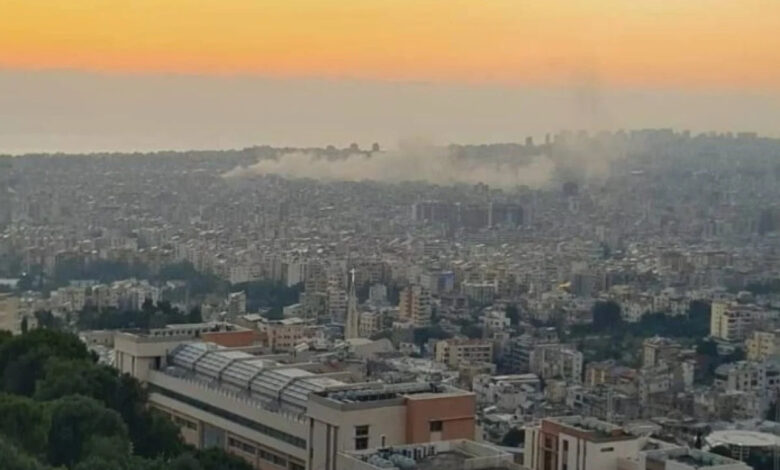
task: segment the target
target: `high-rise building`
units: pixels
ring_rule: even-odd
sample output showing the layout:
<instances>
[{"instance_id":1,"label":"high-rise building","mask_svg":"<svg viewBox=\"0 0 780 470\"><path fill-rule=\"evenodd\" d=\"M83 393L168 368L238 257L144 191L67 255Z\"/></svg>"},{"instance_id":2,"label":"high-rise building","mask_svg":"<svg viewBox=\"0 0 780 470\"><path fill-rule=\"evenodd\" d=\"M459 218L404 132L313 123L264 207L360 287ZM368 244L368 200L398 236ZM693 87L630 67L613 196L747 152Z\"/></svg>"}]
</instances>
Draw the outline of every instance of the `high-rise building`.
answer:
<instances>
[{"instance_id":1,"label":"high-rise building","mask_svg":"<svg viewBox=\"0 0 780 470\"><path fill-rule=\"evenodd\" d=\"M424 327L430 325L432 310L430 294L428 290L419 285L412 285L403 289L400 294L399 305L399 313L401 319L409 321L416 327Z\"/></svg>"},{"instance_id":2,"label":"high-rise building","mask_svg":"<svg viewBox=\"0 0 780 470\"><path fill-rule=\"evenodd\" d=\"M715 338L727 341L743 341L755 330L760 326L761 322L769 317L769 313L765 310L753 304L741 304L734 302L724 302L720 301L712 303L711 312L711 322L710 335Z\"/></svg>"},{"instance_id":3,"label":"high-rise building","mask_svg":"<svg viewBox=\"0 0 780 470\"><path fill-rule=\"evenodd\" d=\"M10 186L8 175L10 172L10 164L2 162L0 162L0 229L1 229L10 224L12 215L12 204Z\"/></svg>"},{"instance_id":4,"label":"high-rise building","mask_svg":"<svg viewBox=\"0 0 780 470\"><path fill-rule=\"evenodd\" d=\"M347 305L347 312L345 324L345 331L344 335L345 339L352 339L360 337L360 333L359 324L360 318L357 306L357 297L355 289L355 271L353 268L350 273L351 274Z\"/></svg>"}]
</instances>

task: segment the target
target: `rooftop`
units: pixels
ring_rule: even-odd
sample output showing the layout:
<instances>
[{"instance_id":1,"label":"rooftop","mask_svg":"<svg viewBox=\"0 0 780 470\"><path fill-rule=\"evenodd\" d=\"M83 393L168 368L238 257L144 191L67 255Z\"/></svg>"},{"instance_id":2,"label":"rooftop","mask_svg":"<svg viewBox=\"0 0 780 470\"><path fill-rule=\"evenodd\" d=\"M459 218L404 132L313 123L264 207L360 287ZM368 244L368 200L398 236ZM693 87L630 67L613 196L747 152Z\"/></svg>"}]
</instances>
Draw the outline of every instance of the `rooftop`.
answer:
<instances>
[{"instance_id":1,"label":"rooftop","mask_svg":"<svg viewBox=\"0 0 780 470\"><path fill-rule=\"evenodd\" d=\"M689 468L698 469L733 468L738 468L742 463L737 460L716 454L695 449L683 447L676 447L678 448L656 450L647 453L647 459L653 461L659 462L672 461L677 462Z\"/></svg>"},{"instance_id":2,"label":"rooftop","mask_svg":"<svg viewBox=\"0 0 780 470\"><path fill-rule=\"evenodd\" d=\"M412 382L410 383L388 384L377 383L373 384L358 384L358 386L345 387L341 389L318 392L317 394L326 399L340 403L347 404L376 401L396 399L411 395L454 393L467 393L467 392L440 384L421 382Z\"/></svg>"},{"instance_id":3,"label":"rooftop","mask_svg":"<svg viewBox=\"0 0 780 470\"><path fill-rule=\"evenodd\" d=\"M514 463L514 458L512 454L498 447L483 443L467 440L455 440L425 443L341 453L341 457L347 462L342 467L348 470L439 470L443 469L452 470L520 470L524 468Z\"/></svg>"},{"instance_id":4,"label":"rooftop","mask_svg":"<svg viewBox=\"0 0 780 470\"><path fill-rule=\"evenodd\" d=\"M223 348L213 343L194 342L180 345L171 352L168 359L169 366L163 371L168 375L196 380L231 391L245 394L249 398L266 402L272 402L284 409L295 412L304 412L309 394L343 386L347 384L333 377L339 373L318 374L307 369L316 368L316 364L284 364L279 356L256 356L243 350Z\"/></svg>"},{"instance_id":5,"label":"rooftop","mask_svg":"<svg viewBox=\"0 0 780 470\"><path fill-rule=\"evenodd\" d=\"M548 421L581 432L587 433L592 440L620 440L636 438L636 436L630 433L620 426L591 417L573 416L563 416L565 417L546 418L542 421Z\"/></svg>"}]
</instances>

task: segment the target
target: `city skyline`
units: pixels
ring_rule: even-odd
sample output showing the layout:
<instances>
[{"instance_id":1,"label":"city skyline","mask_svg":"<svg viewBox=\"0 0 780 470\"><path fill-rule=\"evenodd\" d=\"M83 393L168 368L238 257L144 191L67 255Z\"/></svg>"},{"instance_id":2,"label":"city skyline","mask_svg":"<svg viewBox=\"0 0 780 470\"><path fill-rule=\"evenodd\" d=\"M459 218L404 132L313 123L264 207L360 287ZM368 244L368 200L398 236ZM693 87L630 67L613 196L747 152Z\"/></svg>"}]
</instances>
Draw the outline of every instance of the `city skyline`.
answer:
<instances>
[{"instance_id":1,"label":"city skyline","mask_svg":"<svg viewBox=\"0 0 780 470\"><path fill-rule=\"evenodd\" d=\"M124 6L102 0L55 3L4 1L0 12L0 153L134 151L243 148L254 145L313 146L380 143L391 148L401 139L422 137L437 144L518 141L565 129L608 130L669 127L697 132L753 131L772 137L780 137L780 35L780 4L761 0L658 2L654 1L516 2L490 0L473 9L468 2L410 1L271 2L179 0L163 4L142 0Z\"/></svg>"}]
</instances>

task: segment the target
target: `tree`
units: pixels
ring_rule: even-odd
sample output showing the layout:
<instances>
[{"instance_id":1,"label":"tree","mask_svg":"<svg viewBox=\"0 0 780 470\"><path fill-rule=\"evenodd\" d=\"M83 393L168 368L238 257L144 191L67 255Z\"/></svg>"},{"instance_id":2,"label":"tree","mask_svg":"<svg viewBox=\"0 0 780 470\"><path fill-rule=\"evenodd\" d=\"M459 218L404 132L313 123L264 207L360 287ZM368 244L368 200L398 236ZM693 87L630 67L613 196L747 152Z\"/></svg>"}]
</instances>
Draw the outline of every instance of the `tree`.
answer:
<instances>
[{"instance_id":1,"label":"tree","mask_svg":"<svg viewBox=\"0 0 780 470\"><path fill-rule=\"evenodd\" d=\"M25 397L2 394L0 398L0 435L6 436L8 441L27 453L37 457L45 455L47 442L48 422L48 409L31 399Z\"/></svg>"},{"instance_id":2,"label":"tree","mask_svg":"<svg viewBox=\"0 0 780 470\"><path fill-rule=\"evenodd\" d=\"M51 423L48 435L48 461L54 465L65 465L70 467L88 455L89 448L97 445L96 439L115 438L114 447L124 455L130 456L130 445L127 435L127 429L118 413L106 408L94 399L78 396L70 396L59 399L51 404Z\"/></svg>"},{"instance_id":3,"label":"tree","mask_svg":"<svg viewBox=\"0 0 780 470\"><path fill-rule=\"evenodd\" d=\"M511 326L515 326L518 325L520 320L519 310L515 304L507 304L505 311L507 318L509 318Z\"/></svg>"},{"instance_id":4,"label":"tree","mask_svg":"<svg viewBox=\"0 0 780 470\"><path fill-rule=\"evenodd\" d=\"M484 334L483 328L481 326L473 324L462 326L461 331L466 337L474 339L483 338Z\"/></svg>"},{"instance_id":5,"label":"tree","mask_svg":"<svg viewBox=\"0 0 780 470\"><path fill-rule=\"evenodd\" d=\"M2 465L3 470L53 470L49 467L42 464L34 458L24 453L0 436L0 462Z\"/></svg>"},{"instance_id":6,"label":"tree","mask_svg":"<svg viewBox=\"0 0 780 470\"><path fill-rule=\"evenodd\" d=\"M203 321L200 307L193 307L188 314L187 323L200 323Z\"/></svg>"},{"instance_id":7,"label":"tree","mask_svg":"<svg viewBox=\"0 0 780 470\"><path fill-rule=\"evenodd\" d=\"M524 443L525 435L524 431L517 428L512 428L504 435L501 441L501 445L509 447L518 447Z\"/></svg>"},{"instance_id":8,"label":"tree","mask_svg":"<svg viewBox=\"0 0 780 470\"><path fill-rule=\"evenodd\" d=\"M593 328L597 330L606 330L618 328L622 322L621 308L620 305L613 301L600 301L595 303L592 309L593 318L592 323Z\"/></svg>"},{"instance_id":9,"label":"tree","mask_svg":"<svg viewBox=\"0 0 780 470\"><path fill-rule=\"evenodd\" d=\"M43 376L45 363L50 357L57 356L64 358L83 359L89 359L90 355L86 347L76 336L47 329L35 329L23 335L16 336L0 344L0 384L3 390L11 393L30 396L34 393L36 381Z\"/></svg>"},{"instance_id":10,"label":"tree","mask_svg":"<svg viewBox=\"0 0 780 470\"><path fill-rule=\"evenodd\" d=\"M445 339L450 337L451 335L446 332L440 327L438 325L428 327L418 328L414 330L414 343L418 345L423 345L427 343L430 339Z\"/></svg>"},{"instance_id":11,"label":"tree","mask_svg":"<svg viewBox=\"0 0 780 470\"><path fill-rule=\"evenodd\" d=\"M36 385L35 398L42 401L52 400L70 395L81 395L94 398L107 404L106 401L116 393L117 378L115 372L107 367L94 364L84 360L61 359L56 357L50 359L45 366L44 377L39 380Z\"/></svg>"}]
</instances>

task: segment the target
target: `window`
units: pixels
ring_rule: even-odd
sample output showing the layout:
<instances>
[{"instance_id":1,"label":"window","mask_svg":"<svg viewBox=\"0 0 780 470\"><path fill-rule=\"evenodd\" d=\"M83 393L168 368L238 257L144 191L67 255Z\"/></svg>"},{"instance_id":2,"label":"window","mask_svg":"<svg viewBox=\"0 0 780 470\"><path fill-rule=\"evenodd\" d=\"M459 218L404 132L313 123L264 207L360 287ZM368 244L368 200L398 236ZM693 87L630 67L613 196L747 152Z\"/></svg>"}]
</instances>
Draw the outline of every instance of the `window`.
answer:
<instances>
[{"instance_id":1,"label":"window","mask_svg":"<svg viewBox=\"0 0 780 470\"><path fill-rule=\"evenodd\" d=\"M363 450L368 448L369 436L369 425L361 425L359 426L355 426L355 450Z\"/></svg>"},{"instance_id":2,"label":"window","mask_svg":"<svg viewBox=\"0 0 780 470\"><path fill-rule=\"evenodd\" d=\"M381 435L381 446L382 448L386 447L386 435Z\"/></svg>"},{"instance_id":3,"label":"window","mask_svg":"<svg viewBox=\"0 0 780 470\"><path fill-rule=\"evenodd\" d=\"M600 449L600 452L610 452L614 451L614 448L612 447L605 447Z\"/></svg>"},{"instance_id":4,"label":"window","mask_svg":"<svg viewBox=\"0 0 780 470\"><path fill-rule=\"evenodd\" d=\"M569 447L569 442L567 440L563 440L563 451L568 451Z\"/></svg>"},{"instance_id":5,"label":"window","mask_svg":"<svg viewBox=\"0 0 780 470\"><path fill-rule=\"evenodd\" d=\"M242 416L182 394L178 392L152 384L148 384L148 390L152 393L158 393L207 412L231 421L248 428L303 449L306 449L306 441L298 437L278 430Z\"/></svg>"},{"instance_id":6,"label":"window","mask_svg":"<svg viewBox=\"0 0 780 470\"><path fill-rule=\"evenodd\" d=\"M443 428L443 422L440 420L430 421L429 426L430 432L441 432Z\"/></svg>"},{"instance_id":7,"label":"window","mask_svg":"<svg viewBox=\"0 0 780 470\"><path fill-rule=\"evenodd\" d=\"M364 450L368 448L368 438L366 437L355 438L355 450Z\"/></svg>"}]
</instances>

